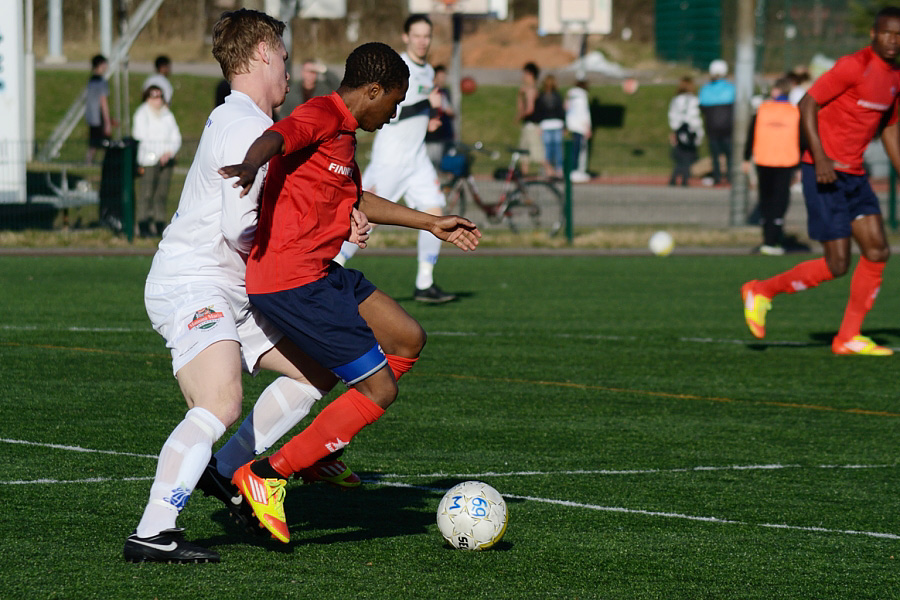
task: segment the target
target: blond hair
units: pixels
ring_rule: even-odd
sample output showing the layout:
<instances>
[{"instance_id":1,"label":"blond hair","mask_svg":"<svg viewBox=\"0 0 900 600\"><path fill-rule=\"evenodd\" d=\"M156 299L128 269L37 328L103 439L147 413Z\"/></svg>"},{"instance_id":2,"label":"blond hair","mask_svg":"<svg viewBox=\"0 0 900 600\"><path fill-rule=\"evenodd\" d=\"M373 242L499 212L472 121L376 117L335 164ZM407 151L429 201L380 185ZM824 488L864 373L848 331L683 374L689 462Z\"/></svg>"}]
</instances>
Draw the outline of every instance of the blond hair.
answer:
<instances>
[{"instance_id":1,"label":"blond hair","mask_svg":"<svg viewBox=\"0 0 900 600\"><path fill-rule=\"evenodd\" d=\"M249 72L251 60L258 43L264 42L271 48L277 48L283 45L281 37L285 28L284 23L262 12L248 9L224 12L213 28L213 43L212 52L219 64L225 79L231 82L234 76Z\"/></svg>"}]
</instances>

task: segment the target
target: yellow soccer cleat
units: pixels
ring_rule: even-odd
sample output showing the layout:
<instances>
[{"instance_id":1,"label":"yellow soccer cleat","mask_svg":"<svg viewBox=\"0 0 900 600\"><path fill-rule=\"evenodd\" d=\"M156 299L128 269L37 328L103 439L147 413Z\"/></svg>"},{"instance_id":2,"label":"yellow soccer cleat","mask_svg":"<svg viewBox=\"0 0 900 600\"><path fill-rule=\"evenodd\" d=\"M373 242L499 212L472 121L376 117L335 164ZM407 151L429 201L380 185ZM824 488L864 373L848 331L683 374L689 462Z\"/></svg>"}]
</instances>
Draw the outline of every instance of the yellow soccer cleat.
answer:
<instances>
[{"instance_id":1,"label":"yellow soccer cleat","mask_svg":"<svg viewBox=\"0 0 900 600\"><path fill-rule=\"evenodd\" d=\"M235 472L231 481L237 486L244 498L250 505L261 526L266 528L275 538L284 543L288 543L290 539L290 533L287 525L283 506L286 480L271 478L262 478L253 473L250 467L252 462L244 465Z\"/></svg>"},{"instance_id":2,"label":"yellow soccer cleat","mask_svg":"<svg viewBox=\"0 0 900 600\"><path fill-rule=\"evenodd\" d=\"M849 340L844 342L840 342L835 338L832 344L832 352L837 355L856 355L879 356L889 356L893 354L893 350L888 347L878 345L871 339L862 335L856 335Z\"/></svg>"},{"instance_id":3,"label":"yellow soccer cleat","mask_svg":"<svg viewBox=\"0 0 900 600\"><path fill-rule=\"evenodd\" d=\"M343 489L348 489L358 487L361 483L359 476L354 473L346 464L339 460L328 460L327 458L317 462L311 466L296 472L295 477L302 479L304 483L314 483L318 481L322 481L333 485Z\"/></svg>"},{"instance_id":4,"label":"yellow soccer cleat","mask_svg":"<svg viewBox=\"0 0 900 600\"><path fill-rule=\"evenodd\" d=\"M742 286L741 291L744 307L744 315L746 323L752 335L759 339L765 338L765 326L766 314L771 308L771 300L763 295L754 292L753 288L757 281L751 280Z\"/></svg>"}]
</instances>

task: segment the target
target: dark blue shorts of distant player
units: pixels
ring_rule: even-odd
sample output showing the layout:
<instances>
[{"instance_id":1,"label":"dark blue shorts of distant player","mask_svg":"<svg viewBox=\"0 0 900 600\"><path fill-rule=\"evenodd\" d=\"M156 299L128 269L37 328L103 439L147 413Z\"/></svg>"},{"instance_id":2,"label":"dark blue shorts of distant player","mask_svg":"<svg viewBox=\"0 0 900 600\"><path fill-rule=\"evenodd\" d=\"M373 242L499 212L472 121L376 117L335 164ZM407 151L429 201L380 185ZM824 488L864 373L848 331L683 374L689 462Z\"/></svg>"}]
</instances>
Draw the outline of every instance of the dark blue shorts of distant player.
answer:
<instances>
[{"instance_id":1,"label":"dark blue shorts of distant player","mask_svg":"<svg viewBox=\"0 0 900 600\"><path fill-rule=\"evenodd\" d=\"M376 341L373 333L358 311L358 305L375 291L376 287L357 270L344 268L334 264L325 277L312 283L288 290L264 294L252 294L248 297L254 306L306 354L333 372L347 384L351 385L371 375L386 365L386 358Z\"/></svg>"},{"instance_id":2,"label":"dark blue shorts of distant player","mask_svg":"<svg viewBox=\"0 0 900 600\"><path fill-rule=\"evenodd\" d=\"M878 198L872 189L867 175L854 175L836 171L837 179L833 184L819 184L816 180L815 167L807 163L801 163L802 185L807 211L809 237L821 242L852 237L852 221L860 216L871 215L880 215L881 211Z\"/></svg>"}]
</instances>

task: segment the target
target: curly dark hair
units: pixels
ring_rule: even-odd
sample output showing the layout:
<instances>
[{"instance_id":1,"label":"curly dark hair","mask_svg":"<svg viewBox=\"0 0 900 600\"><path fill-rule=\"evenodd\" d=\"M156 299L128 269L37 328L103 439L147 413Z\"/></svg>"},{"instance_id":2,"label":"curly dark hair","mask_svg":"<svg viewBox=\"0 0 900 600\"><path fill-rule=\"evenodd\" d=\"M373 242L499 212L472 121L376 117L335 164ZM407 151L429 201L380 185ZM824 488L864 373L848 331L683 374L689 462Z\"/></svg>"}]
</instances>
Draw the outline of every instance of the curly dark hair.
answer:
<instances>
[{"instance_id":1,"label":"curly dark hair","mask_svg":"<svg viewBox=\"0 0 900 600\"><path fill-rule=\"evenodd\" d=\"M379 42L371 42L362 45L353 50L346 60L345 72L341 85L350 88L358 88L373 83L379 83L387 92L402 87L409 77L409 70L406 64L397 52L387 45Z\"/></svg>"}]
</instances>

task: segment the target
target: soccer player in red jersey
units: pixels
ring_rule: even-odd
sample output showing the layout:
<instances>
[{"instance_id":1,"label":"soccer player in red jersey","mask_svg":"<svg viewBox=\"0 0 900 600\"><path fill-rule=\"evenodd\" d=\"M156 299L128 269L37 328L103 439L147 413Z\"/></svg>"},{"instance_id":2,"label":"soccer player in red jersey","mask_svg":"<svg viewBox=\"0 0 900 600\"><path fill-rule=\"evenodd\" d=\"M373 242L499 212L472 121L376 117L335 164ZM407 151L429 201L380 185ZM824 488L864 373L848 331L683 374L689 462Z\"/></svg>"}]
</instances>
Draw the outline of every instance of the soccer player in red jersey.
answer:
<instances>
[{"instance_id":1,"label":"soccer player in red jersey","mask_svg":"<svg viewBox=\"0 0 900 600\"><path fill-rule=\"evenodd\" d=\"M251 146L242 164L219 169L222 176L239 178L235 186L250 187L259 168L269 160L255 240L248 259L246 286L251 303L307 354L340 377L350 389L324 408L311 424L270 457L248 463L236 471L233 479L261 522L279 541L290 541L283 508L285 478L346 445L364 427L376 421L397 396L397 379L413 366L426 341L422 327L396 302L355 271L332 262L349 233L350 212L356 205L374 223L401 225L426 231L465 250L474 250L481 234L472 221L456 216L436 216L407 208L361 190L359 169L355 160L357 128L372 132L391 120L408 89L409 70L399 55L386 44L367 43L354 50L347 59L344 78L338 90L329 96L313 98L267 130Z\"/></svg>"},{"instance_id":2,"label":"soccer player in red jersey","mask_svg":"<svg viewBox=\"0 0 900 600\"><path fill-rule=\"evenodd\" d=\"M900 7L887 7L877 13L870 34L872 45L838 60L834 67L819 78L800 102L801 126L808 145L801 162L802 181L808 216L809 235L822 243L825 257L804 262L769 279L744 283L742 290L746 323L755 337L764 338L766 314L776 294L802 291L843 275L850 269L851 236L860 248L860 259L852 277L850 295L841 326L832 343L834 354L891 355L893 351L860 334L862 322L873 305L881 284L883 271L890 254L878 200L867 179L863 165L863 153L883 123L882 142L894 168L900 171L900 131L897 109L900 92L900 69L896 64L900 46Z\"/></svg>"}]
</instances>

